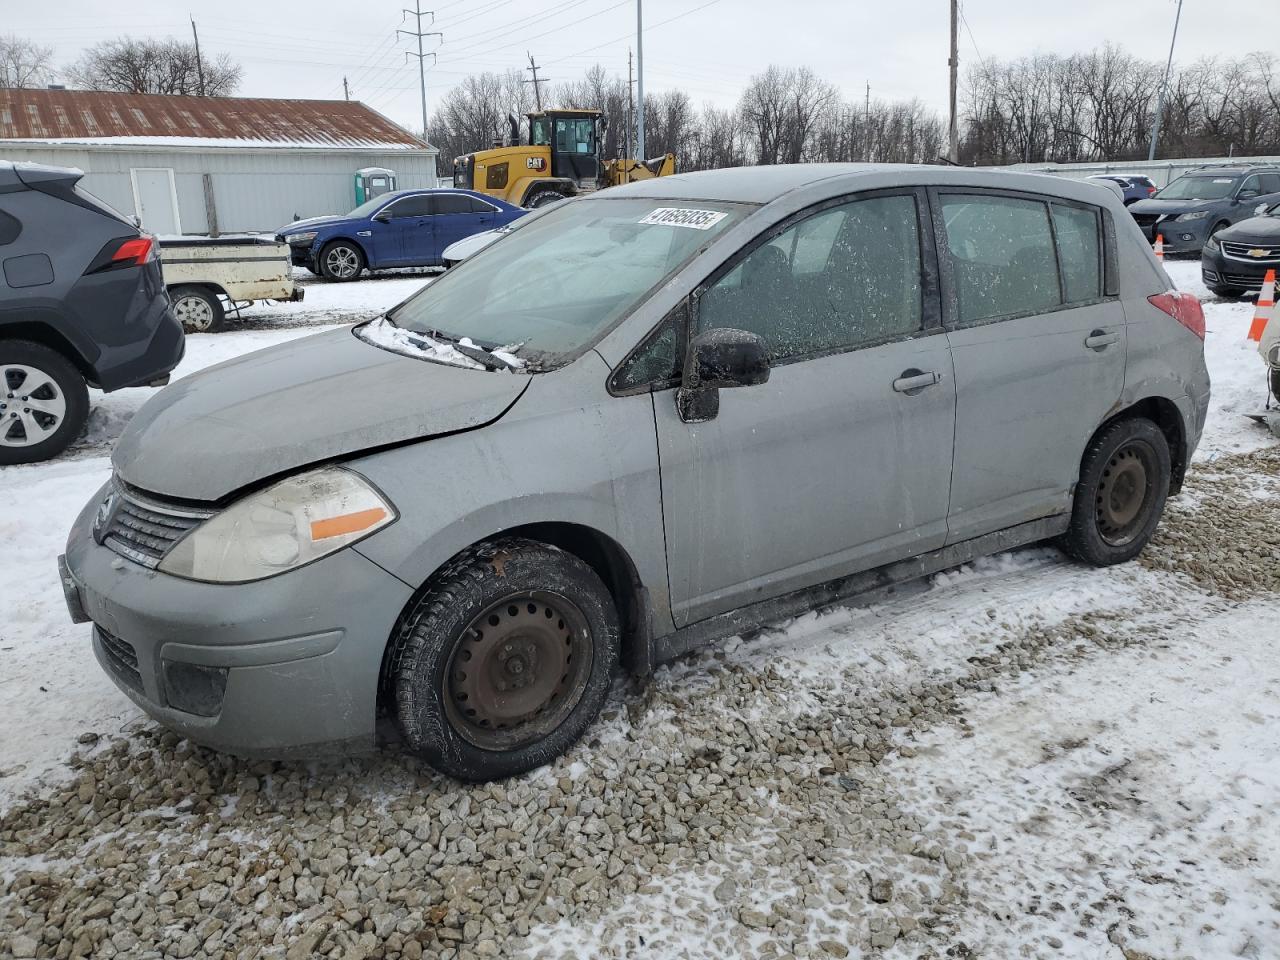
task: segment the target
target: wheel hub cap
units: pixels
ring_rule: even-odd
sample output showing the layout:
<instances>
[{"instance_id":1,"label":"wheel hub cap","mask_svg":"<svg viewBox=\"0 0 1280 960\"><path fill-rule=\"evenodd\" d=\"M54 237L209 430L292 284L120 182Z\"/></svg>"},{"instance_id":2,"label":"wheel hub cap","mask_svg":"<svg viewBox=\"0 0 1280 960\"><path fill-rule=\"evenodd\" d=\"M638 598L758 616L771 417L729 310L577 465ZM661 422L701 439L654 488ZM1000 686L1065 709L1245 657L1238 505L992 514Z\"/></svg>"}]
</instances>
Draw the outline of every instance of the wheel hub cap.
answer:
<instances>
[{"instance_id":1,"label":"wheel hub cap","mask_svg":"<svg viewBox=\"0 0 1280 960\"><path fill-rule=\"evenodd\" d=\"M1109 460L1098 489L1096 513L1099 530L1104 540L1113 545L1121 545L1132 539L1144 522L1153 472L1147 446L1134 443L1120 448Z\"/></svg>"},{"instance_id":2,"label":"wheel hub cap","mask_svg":"<svg viewBox=\"0 0 1280 960\"><path fill-rule=\"evenodd\" d=\"M201 298L192 296L186 296L178 299L174 304L174 311L175 315L186 329L205 330L211 326L213 319L213 311L209 304Z\"/></svg>"},{"instance_id":3,"label":"wheel hub cap","mask_svg":"<svg viewBox=\"0 0 1280 960\"><path fill-rule=\"evenodd\" d=\"M488 749L511 749L538 740L560 724L580 699L590 672L590 640L585 618L575 604L562 597L539 592L510 597L490 607L472 622L457 645L448 670L445 693L446 710L458 732L473 744Z\"/></svg>"},{"instance_id":4,"label":"wheel hub cap","mask_svg":"<svg viewBox=\"0 0 1280 960\"><path fill-rule=\"evenodd\" d=\"M55 433L66 415L66 399L51 376L37 368L21 364L6 364L0 368L0 446L17 447L31 446L47 439Z\"/></svg>"},{"instance_id":5,"label":"wheel hub cap","mask_svg":"<svg viewBox=\"0 0 1280 960\"><path fill-rule=\"evenodd\" d=\"M330 271L336 276L343 278L354 276L357 270L358 260L354 251L345 247L338 247L329 251L326 255L326 263Z\"/></svg>"}]
</instances>

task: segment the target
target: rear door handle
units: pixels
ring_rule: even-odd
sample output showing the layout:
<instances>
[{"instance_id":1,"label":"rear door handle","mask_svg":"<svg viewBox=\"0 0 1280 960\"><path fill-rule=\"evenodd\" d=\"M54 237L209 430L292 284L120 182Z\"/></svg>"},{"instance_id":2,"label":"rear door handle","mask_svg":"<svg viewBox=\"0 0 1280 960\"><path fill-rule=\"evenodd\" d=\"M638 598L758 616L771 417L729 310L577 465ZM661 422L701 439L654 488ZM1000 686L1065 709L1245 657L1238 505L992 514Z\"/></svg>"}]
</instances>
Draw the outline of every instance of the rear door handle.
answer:
<instances>
[{"instance_id":1,"label":"rear door handle","mask_svg":"<svg viewBox=\"0 0 1280 960\"><path fill-rule=\"evenodd\" d=\"M892 384L893 390L897 392L909 395L914 395L940 382L941 376L936 372L927 372L912 368L903 372Z\"/></svg>"},{"instance_id":2,"label":"rear door handle","mask_svg":"<svg viewBox=\"0 0 1280 960\"><path fill-rule=\"evenodd\" d=\"M1085 340L1084 344L1087 348L1100 351L1104 349L1108 346L1118 342L1120 338L1119 332L1109 332L1099 329L1094 329Z\"/></svg>"}]
</instances>

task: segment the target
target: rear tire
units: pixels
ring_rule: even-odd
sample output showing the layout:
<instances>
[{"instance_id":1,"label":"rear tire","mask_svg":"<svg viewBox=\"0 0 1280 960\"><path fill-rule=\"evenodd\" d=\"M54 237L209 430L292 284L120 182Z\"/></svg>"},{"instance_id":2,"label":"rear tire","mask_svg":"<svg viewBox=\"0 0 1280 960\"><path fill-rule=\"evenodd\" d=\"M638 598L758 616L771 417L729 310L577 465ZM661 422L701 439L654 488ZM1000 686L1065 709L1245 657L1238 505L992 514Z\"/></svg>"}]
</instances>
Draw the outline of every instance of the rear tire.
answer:
<instances>
[{"instance_id":1,"label":"rear tire","mask_svg":"<svg viewBox=\"0 0 1280 960\"><path fill-rule=\"evenodd\" d=\"M1062 541L1063 549L1077 560L1096 566L1105 566L1125 562L1138 555L1150 540L1162 515L1171 480L1171 461L1167 438L1158 426L1143 417L1114 422L1095 435L1083 456L1079 482L1075 492L1070 526Z\"/></svg>"},{"instance_id":2,"label":"rear tire","mask_svg":"<svg viewBox=\"0 0 1280 960\"><path fill-rule=\"evenodd\" d=\"M81 434L89 413L88 392L83 376L67 358L46 346L25 340L0 340L0 466L36 462L56 456Z\"/></svg>"},{"instance_id":3,"label":"rear tire","mask_svg":"<svg viewBox=\"0 0 1280 960\"><path fill-rule=\"evenodd\" d=\"M552 761L579 740L603 706L618 659L619 621L612 597L595 572L575 555L535 541L512 538L479 545L461 554L430 580L394 636L386 673L399 725L410 747L438 770L464 781L486 781L523 773Z\"/></svg>"},{"instance_id":4,"label":"rear tire","mask_svg":"<svg viewBox=\"0 0 1280 960\"><path fill-rule=\"evenodd\" d=\"M1280 369L1272 369L1270 372L1270 386L1272 398L1280 403Z\"/></svg>"},{"instance_id":5,"label":"rear tire","mask_svg":"<svg viewBox=\"0 0 1280 960\"><path fill-rule=\"evenodd\" d=\"M223 328L225 319L225 308L217 294L205 288L194 286L176 286L169 291L175 315L182 324L185 334L217 332Z\"/></svg>"},{"instance_id":6,"label":"rear tire","mask_svg":"<svg viewBox=\"0 0 1280 960\"><path fill-rule=\"evenodd\" d=\"M565 195L557 191L548 189L542 189L534 192L526 201L525 206L528 209L535 209L566 199Z\"/></svg>"},{"instance_id":7,"label":"rear tire","mask_svg":"<svg viewBox=\"0 0 1280 960\"><path fill-rule=\"evenodd\" d=\"M366 264L362 251L354 244L347 241L333 241L322 249L319 257L318 266L321 276L328 280L342 282L358 279Z\"/></svg>"}]
</instances>

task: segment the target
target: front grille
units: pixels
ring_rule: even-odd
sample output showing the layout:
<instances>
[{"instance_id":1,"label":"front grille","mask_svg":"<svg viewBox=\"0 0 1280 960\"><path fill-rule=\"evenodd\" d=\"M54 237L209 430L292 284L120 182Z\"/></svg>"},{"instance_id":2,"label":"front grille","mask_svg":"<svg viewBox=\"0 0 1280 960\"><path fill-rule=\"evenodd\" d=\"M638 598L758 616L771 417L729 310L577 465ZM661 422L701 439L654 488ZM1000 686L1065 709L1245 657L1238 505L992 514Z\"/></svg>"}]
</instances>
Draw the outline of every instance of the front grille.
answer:
<instances>
[{"instance_id":1,"label":"front grille","mask_svg":"<svg viewBox=\"0 0 1280 960\"><path fill-rule=\"evenodd\" d=\"M1246 262L1270 265L1280 264L1280 246L1264 244L1254 244L1229 241L1222 241L1221 245L1224 254L1229 257ZM1266 251L1264 255L1255 257L1250 255L1250 250L1261 250Z\"/></svg>"},{"instance_id":2,"label":"front grille","mask_svg":"<svg viewBox=\"0 0 1280 960\"><path fill-rule=\"evenodd\" d=\"M1149 228L1153 225L1160 219L1161 215L1155 214L1148 214L1134 213L1133 217L1140 227Z\"/></svg>"},{"instance_id":3,"label":"front grille","mask_svg":"<svg viewBox=\"0 0 1280 960\"><path fill-rule=\"evenodd\" d=\"M1223 272L1221 275L1224 283L1249 289L1256 288L1260 289L1264 278L1260 275L1249 275Z\"/></svg>"},{"instance_id":4,"label":"front grille","mask_svg":"<svg viewBox=\"0 0 1280 960\"><path fill-rule=\"evenodd\" d=\"M113 674L123 683L131 689L140 694L144 692L135 649L132 645L108 632L95 624L95 635L105 659Z\"/></svg>"},{"instance_id":5,"label":"front grille","mask_svg":"<svg viewBox=\"0 0 1280 960\"><path fill-rule=\"evenodd\" d=\"M173 544L194 527L213 515L214 511L176 505L142 495L117 481L113 485L114 504L101 537L103 544L117 553L144 566L154 569Z\"/></svg>"}]
</instances>

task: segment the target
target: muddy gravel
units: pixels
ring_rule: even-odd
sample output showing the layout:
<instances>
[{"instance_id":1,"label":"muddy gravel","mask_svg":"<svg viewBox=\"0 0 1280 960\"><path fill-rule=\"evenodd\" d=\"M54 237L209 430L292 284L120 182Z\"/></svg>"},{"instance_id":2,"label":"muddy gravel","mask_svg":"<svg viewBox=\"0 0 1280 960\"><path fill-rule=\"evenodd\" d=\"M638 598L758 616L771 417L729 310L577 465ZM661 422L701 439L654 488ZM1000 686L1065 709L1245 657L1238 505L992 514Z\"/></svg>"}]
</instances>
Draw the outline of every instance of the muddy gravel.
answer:
<instances>
[{"instance_id":1,"label":"muddy gravel","mask_svg":"<svg viewBox=\"0 0 1280 960\"><path fill-rule=\"evenodd\" d=\"M943 723L965 731L964 697L1056 660L1105 655L1112 647L1147 643L1157 632L1104 612L1070 615L1055 623L1008 624L991 609L989 634L944 669L919 677L881 676L859 662L815 680L764 658L737 659L719 648L663 670L644 688L620 682L603 716L582 744L551 767L498 785L464 786L445 779L392 747L373 757L327 764L253 763L216 755L150 725L120 739L87 730L70 761L74 778L19 802L0 818L0 954L18 957L389 958L565 955L556 931L591 929L595 956L677 956L694 934L704 954L838 958L896 948L921 959L972 956L954 921L970 908L966 848L978 839L942 811L927 824L905 812L882 768L886 756L911 758L913 734ZM1280 450L1199 465L1142 563L1226 602L1280 590ZM663 902L679 907L681 923L654 911Z\"/></svg>"}]
</instances>

